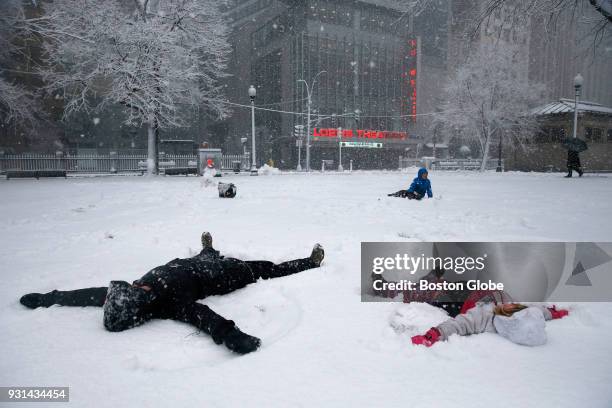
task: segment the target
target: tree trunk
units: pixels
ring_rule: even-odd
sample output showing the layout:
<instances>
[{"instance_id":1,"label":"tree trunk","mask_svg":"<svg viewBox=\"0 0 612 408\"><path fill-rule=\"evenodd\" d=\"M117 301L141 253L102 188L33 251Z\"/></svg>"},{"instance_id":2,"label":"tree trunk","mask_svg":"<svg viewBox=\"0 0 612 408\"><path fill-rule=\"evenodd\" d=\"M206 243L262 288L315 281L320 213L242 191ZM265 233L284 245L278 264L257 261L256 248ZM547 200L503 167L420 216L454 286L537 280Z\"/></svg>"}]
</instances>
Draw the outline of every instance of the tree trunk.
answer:
<instances>
[{"instance_id":1,"label":"tree trunk","mask_svg":"<svg viewBox=\"0 0 612 408\"><path fill-rule=\"evenodd\" d=\"M147 167L147 172L149 175L158 174L158 158L159 154L158 149L158 130L157 121L153 118L147 123L148 144Z\"/></svg>"},{"instance_id":2,"label":"tree trunk","mask_svg":"<svg viewBox=\"0 0 612 408\"><path fill-rule=\"evenodd\" d=\"M490 136L490 135L489 131L485 137L485 141L483 151L482 160L480 169L480 173L486 170L486 165L488 160L490 147L490 143L491 139Z\"/></svg>"}]
</instances>

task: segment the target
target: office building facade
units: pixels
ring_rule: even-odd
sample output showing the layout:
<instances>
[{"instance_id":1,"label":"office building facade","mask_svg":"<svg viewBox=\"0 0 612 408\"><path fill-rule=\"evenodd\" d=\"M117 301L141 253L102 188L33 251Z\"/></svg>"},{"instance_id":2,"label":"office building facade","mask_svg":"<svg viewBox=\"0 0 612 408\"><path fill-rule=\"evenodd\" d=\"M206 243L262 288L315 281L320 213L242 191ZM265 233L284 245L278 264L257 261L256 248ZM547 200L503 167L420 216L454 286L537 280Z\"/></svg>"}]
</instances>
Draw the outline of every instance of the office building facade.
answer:
<instances>
[{"instance_id":1,"label":"office building facade","mask_svg":"<svg viewBox=\"0 0 612 408\"><path fill-rule=\"evenodd\" d=\"M446 74L447 26L448 15L445 2L440 1L431 13L417 18L383 1L310 0L306 1L255 0L234 2L226 11L232 25L231 43L234 49L229 68L232 76L227 83L227 98L247 107L250 103L247 91L251 84L256 87L256 124L257 156L260 164L271 158L278 167L291 168L296 166L298 154L295 126L300 125L307 129L308 93L311 97L311 168L320 167L322 160L332 160L337 167L339 143L344 141L343 164L346 169L352 159L355 168L397 168L397 157L416 150L415 145L421 141L428 129L426 116L422 120L419 113L433 111ZM246 138L249 150L251 141L251 110L237 106L232 115L220 128L226 150L237 150L241 139ZM342 139L338 138L337 127L343 128Z\"/></svg>"}]
</instances>

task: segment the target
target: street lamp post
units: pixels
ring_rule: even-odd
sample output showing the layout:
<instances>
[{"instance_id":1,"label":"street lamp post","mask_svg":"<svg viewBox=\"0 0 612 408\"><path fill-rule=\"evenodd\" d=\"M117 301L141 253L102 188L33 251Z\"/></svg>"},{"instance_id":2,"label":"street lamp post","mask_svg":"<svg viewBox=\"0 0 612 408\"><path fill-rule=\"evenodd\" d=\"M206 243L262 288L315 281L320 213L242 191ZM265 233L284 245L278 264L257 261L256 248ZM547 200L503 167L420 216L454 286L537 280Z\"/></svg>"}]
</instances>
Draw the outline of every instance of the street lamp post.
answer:
<instances>
[{"instance_id":1,"label":"street lamp post","mask_svg":"<svg viewBox=\"0 0 612 408\"><path fill-rule=\"evenodd\" d=\"M311 129L311 115L312 95L312 91L319 75L328 72L324 70L316 74L312 81L310 87L307 80L301 79L296 82L303 82L306 87L307 95L307 126L306 149L306 171L310 173L310 151Z\"/></svg>"},{"instance_id":2,"label":"street lamp post","mask_svg":"<svg viewBox=\"0 0 612 408\"><path fill-rule=\"evenodd\" d=\"M337 132L338 132L339 148L339 159L338 170L339 172L343 172L342 159L342 127L338 127Z\"/></svg>"},{"instance_id":3,"label":"street lamp post","mask_svg":"<svg viewBox=\"0 0 612 408\"><path fill-rule=\"evenodd\" d=\"M255 123L255 104L254 106L256 95L256 89L252 84L247 91L249 95L251 103L251 111L252 143L252 160L251 175L257 175L256 158L256 146Z\"/></svg>"},{"instance_id":4,"label":"street lamp post","mask_svg":"<svg viewBox=\"0 0 612 408\"><path fill-rule=\"evenodd\" d=\"M297 141L298 145L298 163L296 169L298 171L302 171L301 160L301 154L302 140L300 137Z\"/></svg>"},{"instance_id":5,"label":"street lamp post","mask_svg":"<svg viewBox=\"0 0 612 408\"><path fill-rule=\"evenodd\" d=\"M298 171L302 171L301 160L301 149L303 140L304 126L299 124L294 126L294 134L296 138L296 144L298 148L298 161L296 169Z\"/></svg>"},{"instance_id":6,"label":"street lamp post","mask_svg":"<svg viewBox=\"0 0 612 408\"><path fill-rule=\"evenodd\" d=\"M578 105L578 100L581 94L581 88L583 84L583 78L579 72L575 77L574 79L575 97L574 120L573 129L573 138L577 138L577 130L578 114L578 110L577 103Z\"/></svg>"}]
</instances>

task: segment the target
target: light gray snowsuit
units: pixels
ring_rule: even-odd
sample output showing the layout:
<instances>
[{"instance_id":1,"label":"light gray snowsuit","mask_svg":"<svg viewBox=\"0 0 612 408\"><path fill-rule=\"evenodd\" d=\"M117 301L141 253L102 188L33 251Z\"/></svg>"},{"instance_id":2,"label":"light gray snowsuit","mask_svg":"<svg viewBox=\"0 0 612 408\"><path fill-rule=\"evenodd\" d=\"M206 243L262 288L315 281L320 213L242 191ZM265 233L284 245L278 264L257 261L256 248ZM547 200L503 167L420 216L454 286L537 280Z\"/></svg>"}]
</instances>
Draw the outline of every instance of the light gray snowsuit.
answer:
<instances>
[{"instance_id":1,"label":"light gray snowsuit","mask_svg":"<svg viewBox=\"0 0 612 408\"><path fill-rule=\"evenodd\" d=\"M487 332L498 333L492 321L495 317L494 310L495 304L490 303L480 304L470 310L464 314L460 314L454 318L449 319L437 326L437 328L441 335L439 340L446 340L453 334L463 335L462 336ZM551 312L545 306L538 306L542 311L545 320L552 320Z\"/></svg>"}]
</instances>

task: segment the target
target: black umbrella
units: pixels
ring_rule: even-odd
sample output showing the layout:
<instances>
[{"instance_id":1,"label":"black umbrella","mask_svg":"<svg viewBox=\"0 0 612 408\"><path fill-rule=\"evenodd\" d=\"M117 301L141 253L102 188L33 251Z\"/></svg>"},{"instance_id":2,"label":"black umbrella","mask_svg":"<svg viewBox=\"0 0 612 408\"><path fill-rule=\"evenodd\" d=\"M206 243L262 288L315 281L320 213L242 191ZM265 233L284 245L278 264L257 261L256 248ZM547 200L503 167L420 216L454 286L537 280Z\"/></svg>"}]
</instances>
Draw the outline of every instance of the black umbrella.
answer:
<instances>
[{"instance_id":1,"label":"black umbrella","mask_svg":"<svg viewBox=\"0 0 612 408\"><path fill-rule=\"evenodd\" d=\"M580 139L576 138L566 138L563 142L563 144L567 149L571 151L580 152L584 151L588 149L586 142Z\"/></svg>"}]
</instances>

